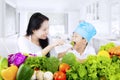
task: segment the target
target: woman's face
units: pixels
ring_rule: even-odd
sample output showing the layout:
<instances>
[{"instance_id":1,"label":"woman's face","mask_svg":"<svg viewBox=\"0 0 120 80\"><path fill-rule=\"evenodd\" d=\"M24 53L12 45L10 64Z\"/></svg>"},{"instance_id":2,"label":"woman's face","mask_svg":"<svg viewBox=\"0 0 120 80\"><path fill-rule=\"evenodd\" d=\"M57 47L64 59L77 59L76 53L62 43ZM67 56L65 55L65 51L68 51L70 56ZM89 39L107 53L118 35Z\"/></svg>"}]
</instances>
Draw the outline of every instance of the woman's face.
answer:
<instances>
[{"instance_id":1,"label":"woman's face","mask_svg":"<svg viewBox=\"0 0 120 80\"><path fill-rule=\"evenodd\" d=\"M49 21L45 20L41 25L41 27L37 30L33 30L33 36L34 34L37 38L42 39L46 39L49 32Z\"/></svg>"},{"instance_id":2,"label":"woman's face","mask_svg":"<svg viewBox=\"0 0 120 80\"><path fill-rule=\"evenodd\" d=\"M82 38L79 34L74 32L72 37L72 41L74 41L74 48L76 49L81 47L86 44L86 40Z\"/></svg>"}]
</instances>

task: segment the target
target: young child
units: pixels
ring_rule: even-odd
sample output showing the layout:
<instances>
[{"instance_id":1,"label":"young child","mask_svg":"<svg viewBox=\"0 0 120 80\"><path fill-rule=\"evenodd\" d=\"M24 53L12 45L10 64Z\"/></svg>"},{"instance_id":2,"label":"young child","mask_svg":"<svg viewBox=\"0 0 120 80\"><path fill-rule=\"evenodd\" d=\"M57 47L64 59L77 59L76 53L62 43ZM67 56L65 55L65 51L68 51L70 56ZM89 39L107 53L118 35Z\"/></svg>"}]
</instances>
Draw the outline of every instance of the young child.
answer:
<instances>
[{"instance_id":1,"label":"young child","mask_svg":"<svg viewBox=\"0 0 120 80\"><path fill-rule=\"evenodd\" d=\"M73 48L70 49L66 52L71 52L79 59L77 60L82 60L87 58L88 55L95 55L95 51L93 47L89 45L89 43L92 38L96 33L96 30L93 25L87 22L84 21L80 23L79 24L76 28L73 33L72 40L74 44ZM60 58L64 55L65 55L66 51L65 53L61 53L57 56Z\"/></svg>"}]
</instances>

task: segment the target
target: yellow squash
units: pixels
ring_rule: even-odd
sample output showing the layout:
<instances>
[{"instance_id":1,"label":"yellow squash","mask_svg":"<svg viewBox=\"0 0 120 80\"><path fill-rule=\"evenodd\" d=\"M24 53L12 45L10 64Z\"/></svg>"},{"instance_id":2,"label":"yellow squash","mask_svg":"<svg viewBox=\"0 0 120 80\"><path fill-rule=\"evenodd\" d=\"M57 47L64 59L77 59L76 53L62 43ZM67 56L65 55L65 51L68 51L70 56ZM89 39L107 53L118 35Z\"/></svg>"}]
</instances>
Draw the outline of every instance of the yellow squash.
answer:
<instances>
[{"instance_id":1,"label":"yellow squash","mask_svg":"<svg viewBox=\"0 0 120 80\"><path fill-rule=\"evenodd\" d=\"M2 76L4 80L15 80L16 79L16 75L18 70L18 67L14 65L12 65L6 69L2 70L1 72L1 76Z\"/></svg>"}]
</instances>

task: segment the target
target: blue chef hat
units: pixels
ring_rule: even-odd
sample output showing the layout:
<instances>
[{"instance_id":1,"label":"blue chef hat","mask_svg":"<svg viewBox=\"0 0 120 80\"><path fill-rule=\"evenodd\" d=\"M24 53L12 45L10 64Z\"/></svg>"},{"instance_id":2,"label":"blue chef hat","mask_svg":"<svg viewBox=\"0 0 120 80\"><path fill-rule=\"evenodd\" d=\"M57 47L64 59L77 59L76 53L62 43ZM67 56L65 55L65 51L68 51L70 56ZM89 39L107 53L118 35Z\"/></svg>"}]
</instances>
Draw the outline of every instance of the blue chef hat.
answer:
<instances>
[{"instance_id":1,"label":"blue chef hat","mask_svg":"<svg viewBox=\"0 0 120 80\"><path fill-rule=\"evenodd\" d=\"M77 33L83 37L89 42L92 37L96 34L96 30L93 25L87 22L83 21L84 22L80 22L79 24L76 28L74 32L76 32Z\"/></svg>"}]
</instances>

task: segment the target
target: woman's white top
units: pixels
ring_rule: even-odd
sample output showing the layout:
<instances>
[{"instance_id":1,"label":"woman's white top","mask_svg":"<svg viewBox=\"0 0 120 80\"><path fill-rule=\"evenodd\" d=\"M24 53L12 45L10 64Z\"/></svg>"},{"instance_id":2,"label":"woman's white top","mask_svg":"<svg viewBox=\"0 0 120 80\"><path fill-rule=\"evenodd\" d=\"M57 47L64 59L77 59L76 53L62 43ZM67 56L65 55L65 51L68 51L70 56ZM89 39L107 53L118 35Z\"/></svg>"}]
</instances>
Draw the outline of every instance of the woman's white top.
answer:
<instances>
[{"instance_id":1,"label":"woman's white top","mask_svg":"<svg viewBox=\"0 0 120 80\"><path fill-rule=\"evenodd\" d=\"M42 48L41 47L31 42L31 36L30 39L28 39L24 36L20 36L18 40L18 43L19 51L23 53L27 53L36 54L38 56L42 56L42 52L41 54ZM53 48L50 52L50 56L55 56L56 58L56 54L54 49ZM51 44L51 39L49 39L49 44Z\"/></svg>"},{"instance_id":2,"label":"woman's white top","mask_svg":"<svg viewBox=\"0 0 120 80\"><path fill-rule=\"evenodd\" d=\"M79 53L75 50L74 49L67 52L71 52L79 59L85 59L90 55L96 55L95 50L92 46L88 45L87 44L87 48L86 46L84 53L83 51L83 54L79 55L81 54Z\"/></svg>"}]
</instances>

